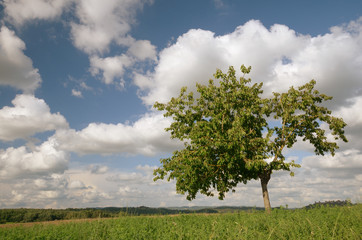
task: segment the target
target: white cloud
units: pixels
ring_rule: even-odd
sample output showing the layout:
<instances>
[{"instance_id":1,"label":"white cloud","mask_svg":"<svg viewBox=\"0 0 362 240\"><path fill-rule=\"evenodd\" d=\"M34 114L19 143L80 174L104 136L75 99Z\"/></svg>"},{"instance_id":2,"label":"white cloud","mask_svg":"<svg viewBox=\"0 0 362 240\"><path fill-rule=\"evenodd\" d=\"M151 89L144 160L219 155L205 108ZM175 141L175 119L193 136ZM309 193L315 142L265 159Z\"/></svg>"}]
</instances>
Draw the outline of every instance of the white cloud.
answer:
<instances>
[{"instance_id":1,"label":"white cloud","mask_svg":"<svg viewBox=\"0 0 362 240\"><path fill-rule=\"evenodd\" d=\"M37 175L35 179L27 178L28 177L9 180L2 180L0 187L2 189L2 193L0 196L0 207L29 207L38 208L40 205L44 208L55 208L71 206L66 204L75 197L69 195L68 191L69 181L63 174L53 174L49 173L49 175L42 175L44 176Z\"/></svg>"},{"instance_id":2,"label":"white cloud","mask_svg":"<svg viewBox=\"0 0 362 240\"><path fill-rule=\"evenodd\" d=\"M66 193L68 182L62 175L58 174L51 174L48 176L44 176L40 178L36 179L31 179L27 178L23 179L16 179L9 184L4 184L0 183L0 186L2 190L2 194L0 196L0 207L24 207L28 206L36 208L40 206L47 208L55 208L59 207L61 203L67 202L67 195ZM11 188L7 187L11 185ZM63 201L59 201L60 198Z\"/></svg>"},{"instance_id":3,"label":"white cloud","mask_svg":"<svg viewBox=\"0 0 362 240\"><path fill-rule=\"evenodd\" d=\"M134 39L127 34L131 28L131 24L135 22L135 16L137 11L142 8L145 3L152 2L147 0L106 0L102 1L94 0L80 0L77 4L77 8L76 13L79 19L79 23L72 23L72 35L75 46L89 54L102 53L108 50L109 45L113 42L123 45L128 46L134 42Z\"/></svg>"},{"instance_id":4,"label":"white cloud","mask_svg":"<svg viewBox=\"0 0 362 240\"><path fill-rule=\"evenodd\" d=\"M141 90L148 89L152 88L154 86L152 82L152 73L149 72L149 71L145 74L139 73L135 71L134 73L133 71L133 83L141 89Z\"/></svg>"},{"instance_id":5,"label":"white cloud","mask_svg":"<svg viewBox=\"0 0 362 240\"><path fill-rule=\"evenodd\" d=\"M48 176L42 176L41 178L33 179L35 180L27 179L31 184L33 189L44 191L52 191L58 189L66 189L68 183L65 178L63 178L61 174L51 174Z\"/></svg>"},{"instance_id":6,"label":"white cloud","mask_svg":"<svg viewBox=\"0 0 362 240\"><path fill-rule=\"evenodd\" d=\"M125 187L120 187L119 190L120 195L124 197L125 196L129 197L128 198L136 197L140 198L138 197L142 197L144 196L141 191L137 189L133 189L128 186L123 186Z\"/></svg>"},{"instance_id":7,"label":"white cloud","mask_svg":"<svg viewBox=\"0 0 362 240\"><path fill-rule=\"evenodd\" d=\"M332 172L316 170L308 171L302 168L296 171L296 177L291 177L285 173L279 174L278 176L274 174L269 184L269 194L270 194L273 206L285 205L286 204L293 207L302 207L317 201L342 200L351 199L355 202L361 195L360 186L359 188L360 183L355 179L344 179L333 177Z\"/></svg>"},{"instance_id":8,"label":"white cloud","mask_svg":"<svg viewBox=\"0 0 362 240\"><path fill-rule=\"evenodd\" d=\"M140 171L149 176L153 176L153 171L158 167L154 166L150 166L146 164L147 165L139 165L135 168L139 171Z\"/></svg>"},{"instance_id":9,"label":"white cloud","mask_svg":"<svg viewBox=\"0 0 362 240\"><path fill-rule=\"evenodd\" d=\"M41 99L36 98L32 95L17 95L12 103L15 107L10 107L6 106L0 109L0 140L9 141L17 139L30 137L36 133L63 128L67 128L68 124L65 118L59 113L54 114L50 113L49 106Z\"/></svg>"},{"instance_id":10,"label":"white cloud","mask_svg":"<svg viewBox=\"0 0 362 240\"><path fill-rule=\"evenodd\" d=\"M147 114L131 125L125 124L114 124L92 123L80 131L69 129L58 130L53 137L60 143L60 148L67 151L75 152L81 154L118 154L122 153L127 154L142 154L148 156L150 156L160 152L168 152L173 150L181 145L181 143L174 140L170 140L170 135L164 131L164 128L168 127L170 123L169 119L164 118L162 114Z\"/></svg>"},{"instance_id":11,"label":"white cloud","mask_svg":"<svg viewBox=\"0 0 362 240\"><path fill-rule=\"evenodd\" d=\"M349 149L351 150L346 150L341 152L337 152L335 156L333 157L330 155L322 157L320 156L312 156L304 158L302 162L303 166L307 169L313 169L326 170L330 171L333 170L340 173L332 176L339 177L342 173L346 177L354 177L358 173L362 173L362 163L361 159L362 155L361 151L353 149Z\"/></svg>"},{"instance_id":12,"label":"white cloud","mask_svg":"<svg viewBox=\"0 0 362 240\"><path fill-rule=\"evenodd\" d=\"M74 8L69 8L78 20L70 22L71 30L71 36L74 46L90 55L90 70L93 76L102 75L101 80L107 84L113 83L115 78L119 78L120 87L123 88L125 83L122 78L125 68L146 60L156 60L156 47L151 44L149 40L136 40L129 34L131 27L136 21L135 19L137 12L141 10L145 4L152 4L154 0L105 0L101 1L95 0L35 0L31 1L19 0L6 0L4 4L6 14L8 19L17 25L21 25L27 21L37 19L53 19L59 17L63 12L66 9L74 3ZM22 58L23 64L19 66L13 66L8 54L4 51L5 55L0 58L1 67L3 78L0 77L0 84L7 84L25 90L34 91L38 86L41 80L37 69L32 69L32 61L22 54L25 44L19 39L16 41L12 41L5 39L9 46L4 46L16 48L21 54L17 54ZM119 56L107 57L102 57L112 44L128 48L127 55L123 54ZM71 94L77 97L81 97L81 92L74 89ZM9 32L13 35L9 37L16 38L13 32ZM4 35L8 32L4 31Z\"/></svg>"},{"instance_id":13,"label":"white cloud","mask_svg":"<svg viewBox=\"0 0 362 240\"><path fill-rule=\"evenodd\" d=\"M183 195L176 194L174 181L161 181L153 182L153 167L146 165L139 165L130 172L114 169L104 174L93 174L87 170L70 170L61 175L55 174L37 179L17 180L10 189L8 185L0 184L1 191L0 202L0 207L17 207L22 206L35 207L41 202L43 206L62 207L121 206L129 207L145 205L154 207L165 206L211 206L228 205L241 206L263 206L260 182L252 180L247 185L239 184L235 193L228 193L224 200L220 201L215 197L207 197L200 194L191 202L187 201ZM296 170L296 176L291 178L287 172L277 172L273 174L269 186L269 190L272 206L278 206L287 204L291 207L301 207L317 201L352 199L355 203L361 197L360 182L361 174L344 178L335 175L335 171L330 169L313 165L310 168L306 166ZM349 170L345 168L341 172Z\"/></svg>"},{"instance_id":14,"label":"white cloud","mask_svg":"<svg viewBox=\"0 0 362 240\"><path fill-rule=\"evenodd\" d=\"M131 58L126 55L122 54L123 55L113 57L99 58L101 57L94 56L90 58L90 71L93 76L98 76L96 75L102 74L102 81L107 84L110 84L114 82L114 78L118 77L120 81L119 82L121 87L124 87L124 80L121 78L123 75L126 67L128 67L134 62Z\"/></svg>"},{"instance_id":15,"label":"white cloud","mask_svg":"<svg viewBox=\"0 0 362 240\"><path fill-rule=\"evenodd\" d=\"M343 106L335 112L335 116L342 117L349 127L358 127L362 126L362 115L361 111L362 107L362 96L358 96L358 97L351 98L346 100L346 106Z\"/></svg>"},{"instance_id":16,"label":"white cloud","mask_svg":"<svg viewBox=\"0 0 362 240\"><path fill-rule=\"evenodd\" d=\"M86 189L86 187L83 182L78 180L73 180L75 181L71 181L69 185L69 189L79 189L77 190L82 189Z\"/></svg>"},{"instance_id":17,"label":"white cloud","mask_svg":"<svg viewBox=\"0 0 362 240\"><path fill-rule=\"evenodd\" d=\"M82 199L82 203L86 203L89 207L89 204L95 204L96 207L99 202L103 202L107 200L108 199L112 199L113 197L106 193L95 190L91 190L87 191L83 191L80 199Z\"/></svg>"},{"instance_id":18,"label":"white cloud","mask_svg":"<svg viewBox=\"0 0 362 240\"><path fill-rule=\"evenodd\" d=\"M72 95L76 97L81 98L83 97L82 92L75 89L72 89Z\"/></svg>"},{"instance_id":19,"label":"white cloud","mask_svg":"<svg viewBox=\"0 0 362 240\"><path fill-rule=\"evenodd\" d=\"M75 0L30 0L32 1L26 0L4 0L5 13L8 19L13 22L17 25L21 25L27 21L37 19L43 20L52 19L59 17L62 13L65 7L66 7Z\"/></svg>"},{"instance_id":20,"label":"white cloud","mask_svg":"<svg viewBox=\"0 0 362 240\"><path fill-rule=\"evenodd\" d=\"M97 76L101 75L101 79L105 84L109 84L118 83L122 89L123 87L124 89L125 83L123 79L126 69L130 69L132 67L137 63L148 60L156 61L156 48L148 41L144 40L140 40L133 43L126 54L118 55L120 56L106 57L104 58L96 56L95 55L90 57L90 71L93 76ZM134 78L142 78L142 75L134 71Z\"/></svg>"},{"instance_id":21,"label":"white cloud","mask_svg":"<svg viewBox=\"0 0 362 240\"><path fill-rule=\"evenodd\" d=\"M30 58L24 55L23 51L25 50L25 43L15 35L15 33L2 25L0 33L0 85L7 85L24 91L25 92L30 93L37 89L41 82L41 78L38 72L38 69L34 69Z\"/></svg>"},{"instance_id":22,"label":"white cloud","mask_svg":"<svg viewBox=\"0 0 362 240\"><path fill-rule=\"evenodd\" d=\"M102 82L109 84L114 83L115 79L120 83L120 87L123 88L125 84L123 77L126 68L130 67L137 63L148 60L155 61L157 53L156 47L152 45L150 41L146 40L136 40L129 35L131 29L131 25L135 22L135 18L137 11L141 9L147 3L152 3L152 1L146 0L107 0L102 2L95 0L82 0L78 2L76 14L79 19L79 23L72 23L72 36L74 45L90 55L90 71L93 76L101 75ZM117 56L101 57L104 53L108 51L111 44L114 44L129 48L126 53Z\"/></svg>"},{"instance_id":23,"label":"white cloud","mask_svg":"<svg viewBox=\"0 0 362 240\"><path fill-rule=\"evenodd\" d=\"M128 185L129 182L134 183L140 183L147 184L149 179L145 179L143 174L139 172L134 172L128 173L124 172L126 173L119 173L115 175L112 175L107 178L107 181L114 182L120 182L124 184L124 185Z\"/></svg>"},{"instance_id":24,"label":"white cloud","mask_svg":"<svg viewBox=\"0 0 362 240\"><path fill-rule=\"evenodd\" d=\"M129 53L130 54L135 57L139 60L143 61L147 59L156 60L157 53L156 51L156 47L153 45L152 45L150 41L146 40L140 40L133 42L128 51Z\"/></svg>"},{"instance_id":25,"label":"white cloud","mask_svg":"<svg viewBox=\"0 0 362 240\"><path fill-rule=\"evenodd\" d=\"M263 81L265 93L269 94L273 91L285 91L292 85L301 85L312 79L316 79L318 89L326 94L334 96L333 107L337 108L342 105L344 100L355 96L361 92L362 86L361 78L362 74L362 46L361 35L362 18L347 25L332 28L331 33L314 37L297 34L291 29L283 25L274 25L269 29L265 28L259 21L252 20L236 28L234 32L221 36L215 36L212 32L194 28L178 38L176 43L161 51L159 55L159 60L154 72L143 77L137 76L135 83L145 93L142 98L147 105L152 105L156 101L166 102L172 97L178 95L181 87L186 86L194 90L196 82L206 83L218 67L224 71L232 64L236 69L242 64L252 67L251 78L257 82Z\"/></svg>"},{"instance_id":26,"label":"white cloud","mask_svg":"<svg viewBox=\"0 0 362 240\"><path fill-rule=\"evenodd\" d=\"M362 132L362 116L361 112L362 106L362 96L358 96L345 100L345 105L341 107L332 113L337 117L343 118L347 125L345 129L345 134L348 140L348 143L341 143L340 146L342 151L353 149L362 149L362 142L360 141Z\"/></svg>"},{"instance_id":27,"label":"white cloud","mask_svg":"<svg viewBox=\"0 0 362 240\"><path fill-rule=\"evenodd\" d=\"M24 146L17 148L10 147L5 150L0 150L0 179L9 179L21 177L23 179L30 177L35 177L45 175L45 176L49 175L53 173L63 173L67 168L69 156L66 152L57 150L57 145L55 141L52 140L44 142L41 146L37 146L33 149L29 149Z\"/></svg>"}]
</instances>

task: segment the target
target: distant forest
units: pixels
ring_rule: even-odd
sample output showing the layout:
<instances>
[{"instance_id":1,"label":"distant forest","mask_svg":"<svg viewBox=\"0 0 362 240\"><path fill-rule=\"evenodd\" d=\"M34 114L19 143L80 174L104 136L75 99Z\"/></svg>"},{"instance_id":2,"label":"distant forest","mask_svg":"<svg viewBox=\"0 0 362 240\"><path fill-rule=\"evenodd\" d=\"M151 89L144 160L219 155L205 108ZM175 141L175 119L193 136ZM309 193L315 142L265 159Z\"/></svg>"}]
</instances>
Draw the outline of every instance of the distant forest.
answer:
<instances>
[{"instance_id":1,"label":"distant forest","mask_svg":"<svg viewBox=\"0 0 362 240\"><path fill-rule=\"evenodd\" d=\"M252 209L261 210L265 208L237 207L231 207L201 208L202 209L194 208L151 208L142 206L140 207L125 207L121 208L117 207L95 208L78 208L56 209L30 209L26 208L12 209L0 209L0 224L9 223L14 223L37 222L43 221L66 220L74 219L97 218L107 218L123 216L159 215L181 214L198 213L207 213L230 212Z\"/></svg>"},{"instance_id":2,"label":"distant forest","mask_svg":"<svg viewBox=\"0 0 362 240\"><path fill-rule=\"evenodd\" d=\"M350 200L340 201L342 200L339 200L335 201L330 201L320 202L316 202L313 204L311 204L303 208L309 209L316 208L316 207L329 206L341 206L352 205L351 201Z\"/></svg>"},{"instance_id":3,"label":"distant forest","mask_svg":"<svg viewBox=\"0 0 362 240\"><path fill-rule=\"evenodd\" d=\"M164 208L151 208L142 206L140 207L125 207L121 208L117 207L93 208L78 208L56 209L30 209L26 208L12 209L0 209L0 224L9 223L42 222L41 221L69 220L74 219L97 218L107 218L123 216L159 215L181 214L200 213L219 213L232 212L245 211L264 210L264 208L256 207L234 207L230 206L210 207L186 207ZM327 205L332 206L338 206L351 205L351 201L341 201L318 202L304 207L308 209Z\"/></svg>"}]
</instances>

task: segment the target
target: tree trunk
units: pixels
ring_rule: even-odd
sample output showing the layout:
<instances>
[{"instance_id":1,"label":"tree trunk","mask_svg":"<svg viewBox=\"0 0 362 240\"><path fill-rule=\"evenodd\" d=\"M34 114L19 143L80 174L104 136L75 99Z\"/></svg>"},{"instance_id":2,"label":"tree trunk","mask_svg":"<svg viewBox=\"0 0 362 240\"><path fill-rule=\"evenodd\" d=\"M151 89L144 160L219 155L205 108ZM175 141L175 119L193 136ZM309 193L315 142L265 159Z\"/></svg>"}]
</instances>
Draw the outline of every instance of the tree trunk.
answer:
<instances>
[{"instance_id":1,"label":"tree trunk","mask_svg":"<svg viewBox=\"0 0 362 240\"><path fill-rule=\"evenodd\" d=\"M265 171L260 177L262 190L263 197L265 209L266 212L269 213L271 212L271 206L268 192L267 185L270 179L271 173L269 171Z\"/></svg>"}]
</instances>

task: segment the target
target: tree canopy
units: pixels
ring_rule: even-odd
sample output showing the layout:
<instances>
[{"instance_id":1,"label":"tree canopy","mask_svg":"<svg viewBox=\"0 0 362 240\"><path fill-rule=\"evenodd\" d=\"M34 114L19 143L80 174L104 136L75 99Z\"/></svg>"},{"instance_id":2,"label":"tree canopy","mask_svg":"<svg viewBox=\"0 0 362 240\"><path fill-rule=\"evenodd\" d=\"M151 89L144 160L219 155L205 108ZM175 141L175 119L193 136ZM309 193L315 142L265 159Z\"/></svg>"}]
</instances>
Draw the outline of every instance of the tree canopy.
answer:
<instances>
[{"instance_id":1,"label":"tree canopy","mask_svg":"<svg viewBox=\"0 0 362 240\"><path fill-rule=\"evenodd\" d=\"M172 156L161 160L162 166L154 171L155 180L167 178L176 180L176 189L178 193L185 194L188 200L193 200L198 192L212 197L216 189L219 199L223 199L228 191L233 190L241 182L245 184L252 179L261 179L265 207L269 210L270 204L267 187L272 171L284 170L291 171L291 167L301 167L293 161L286 161L283 152L284 147L291 148L300 136L305 141L309 141L315 148L315 153L322 155L329 152L333 155L338 147L337 142L328 140L326 132L320 125L326 123L335 139L347 140L342 129L347 125L342 119L331 116L331 112L322 103L333 98L320 93L314 89L316 83L313 79L308 83L296 89L292 86L286 93L273 93L272 97L263 97L262 84L252 84L251 79L244 76L250 73L251 67L246 68L243 64L240 71L245 75L237 79L235 69L231 66L226 74L218 69L214 75L216 81L210 79L208 85L196 84L197 92L187 91L186 87L182 88L179 97L174 97L167 103L155 103L154 108L165 112L164 117L173 117L173 122L166 130L170 132L172 138L177 138L185 142L185 147L174 152ZM279 120L279 124L274 123Z\"/></svg>"}]
</instances>

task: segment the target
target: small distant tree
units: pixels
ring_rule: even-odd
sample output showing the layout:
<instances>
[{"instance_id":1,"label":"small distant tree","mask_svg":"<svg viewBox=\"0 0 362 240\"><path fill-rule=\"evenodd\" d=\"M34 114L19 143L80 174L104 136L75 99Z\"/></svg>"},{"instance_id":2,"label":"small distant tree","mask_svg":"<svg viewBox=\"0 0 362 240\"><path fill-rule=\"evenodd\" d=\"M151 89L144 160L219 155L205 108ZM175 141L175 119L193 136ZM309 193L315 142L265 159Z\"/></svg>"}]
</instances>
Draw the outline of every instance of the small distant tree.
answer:
<instances>
[{"instance_id":1,"label":"small distant tree","mask_svg":"<svg viewBox=\"0 0 362 240\"><path fill-rule=\"evenodd\" d=\"M170 158L161 159L162 166L154 171L155 181L159 179L176 180L176 189L178 193L185 194L188 200L193 200L198 192L213 197L213 189L217 191L220 199L224 199L225 193L231 190L234 192L237 184L241 182L245 184L252 179L260 179L265 209L269 212L271 208L267 186L273 171L283 170L290 171L292 167L301 167L293 161L286 161L283 153L283 149L292 147L300 136L304 141L308 140L315 148L315 154L320 155L329 152L333 155L338 147L336 142L327 139L326 132L321 127L322 122L327 124L336 141L340 139L347 142L343 129L347 125L342 119L331 116L331 111L320 104L333 98L314 90L315 82L314 80L296 89L292 87L286 93L274 93L272 98L262 98L262 84L251 84L251 80L244 77L250 73L251 67L246 68L243 64L240 69L244 76L237 79L234 68L230 67L227 74L218 69L214 75L217 80L217 84L211 78L208 85L197 84L197 94L187 91L186 87L182 88L179 97L171 99L168 103L155 103L154 108L165 112L164 117L173 117L173 122L166 130L170 132L172 138L177 138L184 142L185 146L182 150L176 150ZM274 123L279 120L279 124Z\"/></svg>"}]
</instances>

